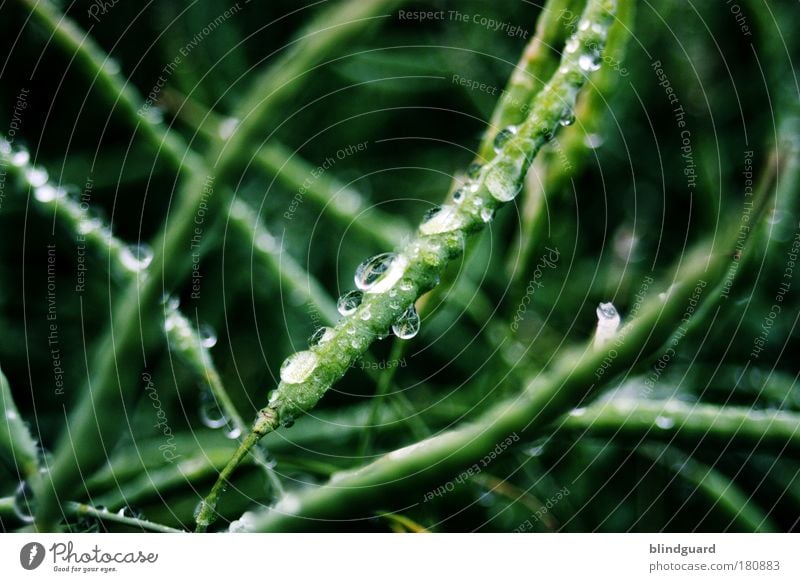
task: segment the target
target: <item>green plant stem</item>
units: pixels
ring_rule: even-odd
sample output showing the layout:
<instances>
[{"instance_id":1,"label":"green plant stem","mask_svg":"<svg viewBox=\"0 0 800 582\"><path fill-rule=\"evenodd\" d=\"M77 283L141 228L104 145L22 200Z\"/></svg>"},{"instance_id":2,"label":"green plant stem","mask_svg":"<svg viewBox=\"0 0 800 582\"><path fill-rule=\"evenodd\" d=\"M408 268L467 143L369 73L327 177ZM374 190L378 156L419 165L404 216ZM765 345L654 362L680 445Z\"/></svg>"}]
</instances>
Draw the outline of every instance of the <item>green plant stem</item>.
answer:
<instances>
[{"instance_id":1,"label":"green plant stem","mask_svg":"<svg viewBox=\"0 0 800 582\"><path fill-rule=\"evenodd\" d=\"M239 435L247 435L249 430L249 425L245 423L224 385L220 376L213 362L210 350L203 345L199 331L189 320L176 309L168 309L165 327L168 343L171 349L179 354L182 359L198 377L203 378L226 418L233 423L233 427ZM283 488L281 483L273 469L269 467L268 461L263 451L257 447L251 452L258 465L262 467L272 487L278 494L282 494ZM198 327L200 322L195 322Z\"/></svg>"},{"instance_id":2,"label":"green plant stem","mask_svg":"<svg viewBox=\"0 0 800 582\"><path fill-rule=\"evenodd\" d=\"M548 0L542 9L537 21L534 37L527 45L508 82L489 122L478 150L476 161L482 165L495 157L493 142L498 132L507 126L519 124L525 120L533 98L543 87L556 70L560 61L558 49L569 35L565 14L577 9L580 0Z\"/></svg>"},{"instance_id":3,"label":"green plant stem","mask_svg":"<svg viewBox=\"0 0 800 582\"><path fill-rule=\"evenodd\" d=\"M577 6L584 3L580 0L548 0L538 18L535 35L527 45L508 82L485 130L472 164L483 165L495 158L494 139L501 129L522 123L529 113L534 98L545 85L545 80L549 78L557 68L559 61L557 49L569 35L564 17L565 13L577 10ZM458 282L448 277L442 284L420 300L420 311L426 310L428 305L435 305L446 292L451 300L458 301L477 324L483 326L492 310L492 304L468 278L462 276ZM462 185L462 178L456 178L451 188L450 195ZM469 289L461 290L465 285Z\"/></svg>"},{"instance_id":4,"label":"green plant stem","mask_svg":"<svg viewBox=\"0 0 800 582\"><path fill-rule=\"evenodd\" d=\"M258 149L253 160L266 174L274 178L290 191L300 192L345 227L352 227L359 235L381 247L393 247L409 235L408 228L393 216L374 208L369 209L369 222L365 220L366 215L361 212L369 206L363 196L353 187L342 183L328 172L319 174L317 178L308 180L317 173L317 167L305 160L297 153L273 138ZM167 105L192 128L210 139L217 139L226 120L212 111L206 109L199 103L172 91L167 93ZM380 224L380 228L375 228L375 223Z\"/></svg>"},{"instance_id":5,"label":"green plant stem","mask_svg":"<svg viewBox=\"0 0 800 582\"><path fill-rule=\"evenodd\" d=\"M742 531L750 533L775 532L775 528L766 514L754 504L750 495L740 489L723 473L696 460L673 447L662 445L642 445L637 450L640 454L672 471L676 471L680 477L690 482L696 489L709 497L713 502L712 508L717 507L731 519L731 524L737 523Z\"/></svg>"},{"instance_id":6,"label":"green plant stem","mask_svg":"<svg viewBox=\"0 0 800 582\"><path fill-rule=\"evenodd\" d=\"M559 135L556 152L551 150L549 157L539 157L529 174L521 211L521 223L516 240L509 247L513 252L509 254L506 265L506 271L511 280L508 286L513 289L529 274L528 266L537 247L543 240L546 217L545 206L545 196L559 193L571 177L579 174L584 165L591 150L586 140L591 136L600 136L603 122L608 116L604 114L609 105L609 98L620 83L621 73L609 65L600 70L577 104L575 112L576 121ZM636 1L632 0L621 0L618 4L617 19L610 28L608 41L604 55L608 61L620 65L625 62L626 49L634 26Z\"/></svg>"},{"instance_id":7,"label":"green plant stem","mask_svg":"<svg viewBox=\"0 0 800 582\"><path fill-rule=\"evenodd\" d=\"M677 400L644 400L624 398L614 398L575 411L567 415L557 424L558 429L590 436L620 440L634 444L647 440L655 440L688 445L697 445L700 441L705 445L733 445L743 450L747 447L772 450L782 454L800 453L800 414L789 412L695 403L689 403Z\"/></svg>"},{"instance_id":8,"label":"green plant stem","mask_svg":"<svg viewBox=\"0 0 800 582\"><path fill-rule=\"evenodd\" d=\"M196 532L205 532L210 524L216 519L216 507L220 496L233 473L241 462L255 446L262 437L275 429L278 425L278 420L276 416L268 411L261 411L251 431L243 439L233 456L220 473L209 494L200 503L195 516L196 526Z\"/></svg>"},{"instance_id":9,"label":"green plant stem","mask_svg":"<svg viewBox=\"0 0 800 582\"><path fill-rule=\"evenodd\" d=\"M70 516L78 518L87 517L140 529L145 531L159 533L182 533L184 531L139 518L125 516L114 513L85 504L74 502L69 502L65 504L65 509Z\"/></svg>"},{"instance_id":10,"label":"green plant stem","mask_svg":"<svg viewBox=\"0 0 800 582\"><path fill-rule=\"evenodd\" d=\"M119 439L126 404L137 393L136 372L146 367L146 353L158 340L158 330L149 316L157 308L162 294L175 288L191 268L190 244L198 211L205 203L208 216L214 217L222 208L216 186L227 182L237 166L245 160L251 142L255 141L279 110L298 89L299 83L332 50L341 45L394 4L394 0L382 0L369 3L351 0L322 11L301 38L303 42L296 42L256 81L233 116L240 121L230 138L213 143L204 158L205 172L191 172L180 189L172 216L168 217L154 245L155 254L150 270L154 275L130 285L111 310L113 317L107 336L100 341L90 365L96 375L83 386L80 398L69 416L66 431L68 435L55 450L49 477L36 487L37 505L36 528L47 531L54 527L60 512L58 498L71 495L82 474L89 474L106 459L102 447L74 447L73 442L114 443ZM64 21L53 17L45 21L55 29Z\"/></svg>"},{"instance_id":11,"label":"green plant stem","mask_svg":"<svg viewBox=\"0 0 800 582\"><path fill-rule=\"evenodd\" d=\"M118 70L115 63L92 38L88 33L83 31L70 19L63 14L48 0L19 0L48 31L54 41L68 57L73 58L100 91L105 99L124 117L133 122L136 128L158 153L163 153L171 165L182 172L199 172L199 158L187 149L186 145L180 137L155 118L140 114L142 100L135 88Z\"/></svg>"},{"instance_id":12,"label":"green plant stem","mask_svg":"<svg viewBox=\"0 0 800 582\"><path fill-rule=\"evenodd\" d=\"M386 455L356 471L338 475L335 484L329 484L303 494L294 500L292 512L265 511L252 522L254 531L289 531L303 528L305 519L334 519L343 508L359 507L366 510L402 492L436 484L437 479L446 480L464 467L472 465L515 434L529 439L549 428L552 423L580 403L586 402L610 379L629 368L639 360L657 352L671 337L697 282L702 279L715 288L726 274L732 250L737 244L738 227L734 225L724 237L715 237L713 244L701 244L684 256L672 279L670 291L663 300L657 297L646 302L638 316L619 330L611 343L601 348L588 347L565 351L548 372L536 376L518 397L506 400L490 408L475 421ZM763 216L765 204L763 199L754 202L754 220Z\"/></svg>"},{"instance_id":13,"label":"green plant stem","mask_svg":"<svg viewBox=\"0 0 800 582\"><path fill-rule=\"evenodd\" d=\"M272 273L279 282L287 287L289 293L303 298L303 303L313 305L327 324L332 325L340 318L335 304L318 280L295 261L281 246L280 240L270 233L254 209L244 201L238 199L232 203L229 215L230 223L240 235L251 243L252 252Z\"/></svg>"},{"instance_id":14,"label":"green plant stem","mask_svg":"<svg viewBox=\"0 0 800 582\"><path fill-rule=\"evenodd\" d=\"M22 418L14 401L9 384L1 369L0 372L0 458L10 461L11 466L15 468L21 480L29 479L38 473L39 468L38 447L29 430Z\"/></svg>"}]
</instances>

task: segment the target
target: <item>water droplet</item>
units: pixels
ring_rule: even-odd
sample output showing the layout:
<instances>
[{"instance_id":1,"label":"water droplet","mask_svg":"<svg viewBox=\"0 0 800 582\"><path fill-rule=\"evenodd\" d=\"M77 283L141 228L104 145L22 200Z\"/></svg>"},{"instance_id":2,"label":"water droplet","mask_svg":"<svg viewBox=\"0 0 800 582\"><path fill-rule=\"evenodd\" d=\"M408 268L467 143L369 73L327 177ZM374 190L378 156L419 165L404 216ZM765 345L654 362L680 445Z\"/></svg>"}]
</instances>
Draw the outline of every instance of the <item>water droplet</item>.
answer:
<instances>
[{"instance_id":1,"label":"water droplet","mask_svg":"<svg viewBox=\"0 0 800 582\"><path fill-rule=\"evenodd\" d=\"M221 139L226 140L230 138L233 134L235 130L239 123L238 119L231 117L224 119L219 125L218 128L218 134Z\"/></svg>"},{"instance_id":2,"label":"water droplet","mask_svg":"<svg viewBox=\"0 0 800 582\"><path fill-rule=\"evenodd\" d=\"M286 359L283 363L280 370L280 376L282 381L288 384L294 384L301 383L309 377L317 366L319 358L314 352L308 351L302 351L294 354Z\"/></svg>"},{"instance_id":3,"label":"water droplet","mask_svg":"<svg viewBox=\"0 0 800 582\"><path fill-rule=\"evenodd\" d=\"M462 228L466 223L467 219L454 206L446 205L438 208L433 209L427 213L420 227L420 232L426 235L430 235L453 231Z\"/></svg>"},{"instance_id":4,"label":"water droplet","mask_svg":"<svg viewBox=\"0 0 800 582\"><path fill-rule=\"evenodd\" d=\"M480 175L483 168L482 164L474 162L468 166L467 171L467 177L472 180L476 180Z\"/></svg>"},{"instance_id":5,"label":"water droplet","mask_svg":"<svg viewBox=\"0 0 800 582\"><path fill-rule=\"evenodd\" d=\"M603 137L599 134L594 133L590 133L585 135L584 139L584 143L587 148L592 149L596 149L602 146L604 142Z\"/></svg>"},{"instance_id":6,"label":"water droplet","mask_svg":"<svg viewBox=\"0 0 800 582\"><path fill-rule=\"evenodd\" d=\"M565 51L568 53L573 53L577 51L579 47L579 42L576 37L572 37L565 45Z\"/></svg>"},{"instance_id":7,"label":"water droplet","mask_svg":"<svg viewBox=\"0 0 800 582\"><path fill-rule=\"evenodd\" d=\"M596 310L596 314L598 319L595 335L594 345L599 347L603 345L613 338L620 324L621 319L619 314L613 304L609 302L599 304Z\"/></svg>"},{"instance_id":8,"label":"water droplet","mask_svg":"<svg viewBox=\"0 0 800 582\"><path fill-rule=\"evenodd\" d=\"M383 293L392 287L402 277L409 261L402 255L395 253L382 253L363 262L358 266L354 279L357 287L369 293Z\"/></svg>"},{"instance_id":9,"label":"water droplet","mask_svg":"<svg viewBox=\"0 0 800 582\"><path fill-rule=\"evenodd\" d=\"M160 299L160 304L165 306L167 310L172 311L177 310L180 305L180 299L178 296L167 293L163 293Z\"/></svg>"},{"instance_id":10,"label":"water droplet","mask_svg":"<svg viewBox=\"0 0 800 582\"><path fill-rule=\"evenodd\" d=\"M210 525L210 521L206 518L200 519L200 515L208 509L208 505L205 500L201 500L195 507L193 514L195 520L197 525L206 527Z\"/></svg>"},{"instance_id":11,"label":"water droplet","mask_svg":"<svg viewBox=\"0 0 800 582\"><path fill-rule=\"evenodd\" d=\"M47 182L48 178L48 174L46 170L39 168L32 167L27 169L25 173L26 178L30 185L34 188L38 188L42 186Z\"/></svg>"},{"instance_id":12,"label":"water droplet","mask_svg":"<svg viewBox=\"0 0 800 582\"><path fill-rule=\"evenodd\" d=\"M281 420L281 425L285 428L290 428L294 425L295 421L295 419L292 415L288 414L290 415L285 415Z\"/></svg>"},{"instance_id":13,"label":"water droplet","mask_svg":"<svg viewBox=\"0 0 800 582\"><path fill-rule=\"evenodd\" d=\"M364 309L360 314L360 319L367 321L372 318L371 317L371 311L368 309Z\"/></svg>"},{"instance_id":14,"label":"water droplet","mask_svg":"<svg viewBox=\"0 0 800 582\"><path fill-rule=\"evenodd\" d=\"M226 437L232 440L239 438L241 436L242 432L241 428L232 420L229 420L225 425L224 429L224 433Z\"/></svg>"},{"instance_id":15,"label":"water droplet","mask_svg":"<svg viewBox=\"0 0 800 582\"><path fill-rule=\"evenodd\" d=\"M662 429L667 430L673 428L675 424L674 420L671 418L662 416L658 416L655 420L656 426Z\"/></svg>"},{"instance_id":16,"label":"water droplet","mask_svg":"<svg viewBox=\"0 0 800 582\"><path fill-rule=\"evenodd\" d=\"M124 506L117 511L117 516L133 519L144 519L144 515L142 511L138 507Z\"/></svg>"},{"instance_id":17,"label":"water droplet","mask_svg":"<svg viewBox=\"0 0 800 582\"><path fill-rule=\"evenodd\" d=\"M403 313L392 326L392 330L397 337L401 339L410 339L414 337L418 334L420 327L420 317L412 303Z\"/></svg>"},{"instance_id":18,"label":"water droplet","mask_svg":"<svg viewBox=\"0 0 800 582\"><path fill-rule=\"evenodd\" d=\"M21 521L25 523L33 523L34 519L35 506L32 489L26 480L19 483L15 492L13 504L13 510L16 517Z\"/></svg>"},{"instance_id":19,"label":"water droplet","mask_svg":"<svg viewBox=\"0 0 800 582\"><path fill-rule=\"evenodd\" d=\"M360 305L363 299L363 292L359 290L351 290L339 298L337 302L337 309L341 315L348 316L355 312Z\"/></svg>"},{"instance_id":20,"label":"water droplet","mask_svg":"<svg viewBox=\"0 0 800 582\"><path fill-rule=\"evenodd\" d=\"M27 165L30 160L30 154L26 149L22 148L12 154L10 160L13 165L17 167L22 167Z\"/></svg>"},{"instance_id":21,"label":"water droplet","mask_svg":"<svg viewBox=\"0 0 800 582\"><path fill-rule=\"evenodd\" d=\"M124 267L133 272L138 272L144 270L151 264L154 255L152 249L144 243L130 245L124 248L120 255L120 259Z\"/></svg>"},{"instance_id":22,"label":"water droplet","mask_svg":"<svg viewBox=\"0 0 800 582\"><path fill-rule=\"evenodd\" d=\"M494 210L488 207L483 207L480 211L480 216L483 222L488 223L493 219L494 215Z\"/></svg>"},{"instance_id":23,"label":"water droplet","mask_svg":"<svg viewBox=\"0 0 800 582\"><path fill-rule=\"evenodd\" d=\"M308 341L310 347L313 347L324 344L331 340L334 335L334 330L329 327L320 327L311 336Z\"/></svg>"},{"instance_id":24,"label":"water droplet","mask_svg":"<svg viewBox=\"0 0 800 582\"><path fill-rule=\"evenodd\" d=\"M521 188L520 182L522 166L519 162L509 159L499 160L486 172L485 184L491 195L500 202L508 202L514 199L518 194Z\"/></svg>"},{"instance_id":25,"label":"water droplet","mask_svg":"<svg viewBox=\"0 0 800 582\"><path fill-rule=\"evenodd\" d=\"M559 120L559 124L566 127L574 124L576 117L571 109L565 112Z\"/></svg>"},{"instance_id":26,"label":"water droplet","mask_svg":"<svg viewBox=\"0 0 800 582\"><path fill-rule=\"evenodd\" d=\"M103 70L110 75L118 75L122 69L119 64L115 59L107 58L103 64Z\"/></svg>"},{"instance_id":27,"label":"water droplet","mask_svg":"<svg viewBox=\"0 0 800 582\"><path fill-rule=\"evenodd\" d=\"M200 408L199 412L202 423L209 428L216 429L225 426L228 421L228 419L213 394L210 390L205 390L201 393L200 400Z\"/></svg>"},{"instance_id":28,"label":"water droplet","mask_svg":"<svg viewBox=\"0 0 800 582\"><path fill-rule=\"evenodd\" d=\"M47 183L46 183L34 189L34 196L39 202L46 203L52 202L65 196L66 191L60 188L57 188Z\"/></svg>"},{"instance_id":29,"label":"water droplet","mask_svg":"<svg viewBox=\"0 0 800 582\"><path fill-rule=\"evenodd\" d=\"M618 312L611 301L606 303L600 303L596 309L596 313L599 321L619 321L620 317Z\"/></svg>"},{"instance_id":30,"label":"water droplet","mask_svg":"<svg viewBox=\"0 0 800 582\"><path fill-rule=\"evenodd\" d=\"M248 511L243 514L239 519L231 522L228 529L229 533L245 533L251 531L255 526L255 513Z\"/></svg>"},{"instance_id":31,"label":"water droplet","mask_svg":"<svg viewBox=\"0 0 800 582\"><path fill-rule=\"evenodd\" d=\"M508 126L497 133L494 139L493 143L494 151L499 152L508 141L517 133L518 129L516 126Z\"/></svg>"},{"instance_id":32,"label":"water droplet","mask_svg":"<svg viewBox=\"0 0 800 582\"><path fill-rule=\"evenodd\" d=\"M213 327L210 324L204 323L199 326L198 333L201 346L208 349L212 348L218 343L218 337Z\"/></svg>"},{"instance_id":33,"label":"water droplet","mask_svg":"<svg viewBox=\"0 0 800 582\"><path fill-rule=\"evenodd\" d=\"M599 54L593 51L592 52L581 54L578 59L578 64L581 70L585 72L591 72L596 71L600 68L601 60Z\"/></svg>"},{"instance_id":34,"label":"water droplet","mask_svg":"<svg viewBox=\"0 0 800 582\"><path fill-rule=\"evenodd\" d=\"M102 229L103 226L101 221L96 218L92 218L86 219L80 221L77 228L80 234L84 235L88 235L95 231Z\"/></svg>"},{"instance_id":35,"label":"water droplet","mask_svg":"<svg viewBox=\"0 0 800 582\"><path fill-rule=\"evenodd\" d=\"M401 290L405 292L410 291L413 287L413 283L408 279L404 279L400 282L399 286L400 290Z\"/></svg>"}]
</instances>

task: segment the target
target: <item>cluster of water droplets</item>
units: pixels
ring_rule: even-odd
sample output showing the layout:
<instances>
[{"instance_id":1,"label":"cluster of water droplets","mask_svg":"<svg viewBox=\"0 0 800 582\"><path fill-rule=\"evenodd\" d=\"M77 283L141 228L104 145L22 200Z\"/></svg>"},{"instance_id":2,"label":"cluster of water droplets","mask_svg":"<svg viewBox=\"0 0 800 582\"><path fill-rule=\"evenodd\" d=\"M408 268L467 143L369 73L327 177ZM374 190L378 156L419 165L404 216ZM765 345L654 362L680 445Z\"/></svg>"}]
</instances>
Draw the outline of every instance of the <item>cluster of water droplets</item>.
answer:
<instances>
[{"instance_id":1,"label":"cluster of water droplets","mask_svg":"<svg viewBox=\"0 0 800 582\"><path fill-rule=\"evenodd\" d=\"M410 261L405 255L397 253L382 253L364 261L357 267L354 279L357 289L346 292L337 300L337 308L340 314L346 317L354 316L358 312L357 317L365 322L373 318L370 308L361 308L365 294L386 293L390 300L388 304L389 308L399 312L402 308L397 297L398 289L407 292L413 288L413 284L403 277ZM464 220L451 205L431 210L421 229L425 235L459 229L456 223L463 224ZM417 335L420 327L420 319L413 304L401 311L392 326L392 331L401 339L410 339ZM356 349L364 348L359 339L354 337L352 341ZM355 328L348 327L346 331L355 337ZM326 332L318 331L321 335L320 339L324 341Z\"/></svg>"}]
</instances>

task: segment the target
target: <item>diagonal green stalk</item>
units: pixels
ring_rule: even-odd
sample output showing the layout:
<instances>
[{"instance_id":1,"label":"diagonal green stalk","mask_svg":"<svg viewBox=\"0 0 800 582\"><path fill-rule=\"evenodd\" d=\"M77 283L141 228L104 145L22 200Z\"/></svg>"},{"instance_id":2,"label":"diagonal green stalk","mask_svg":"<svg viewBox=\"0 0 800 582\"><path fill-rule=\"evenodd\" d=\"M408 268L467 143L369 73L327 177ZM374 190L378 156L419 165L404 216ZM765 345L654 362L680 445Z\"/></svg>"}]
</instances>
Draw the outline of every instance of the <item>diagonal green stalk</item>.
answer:
<instances>
[{"instance_id":1,"label":"diagonal green stalk","mask_svg":"<svg viewBox=\"0 0 800 582\"><path fill-rule=\"evenodd\" d=\"M358 470L337 475L336 481L291 499L291 512L284 506L260 514L250 525L254 531L287 531L303 529L305 519L334 519L343 508L359 507L366 510L411 488L436 484L436 479L445 479L479 460L500 446L511 446L514 436L530 438L557 427L552 424L572 409L586 402L614 377L656 353L674 336L676 321L680 320L698 282L703 280L714 292L700 300L700 309L695 311L694 318L709 315L710 309L703 309L706 303L717 301L718 291L741 255L736 249L746 254L752 251L750 230L742 236L737 224L732 224L724 236L715 236L712 242L698 245L681 259L664 296L648 300L635 318L620 329L608 344L597 347L590 342L583 350L574 349L563 352L550 370L531 379L521 394L491 407L473 422L388 454ZM761 188L753 202L752 220L756 223L764 216L768 203L780 188L780 181L775 188ZM791 439L798 439L790 419Z\"/></svg>"},{"instance_id":2,"label":"diagonal green stalk","mask_svg":"<svg viewBox=\"0 0 800 582\"><path fill-rule=\"evenodd\" d=\"M36 526L41 530L52 529L60 513L58 498L73 493L81 474L88 474L105 460L104 448L119 439L125 407L136 392L137 371L147 366L146 353L159 339L158 329L147 315L157 309L163 292L173 290L191 269L190 244L195 227L194 219L205 204L207 216L215 217L224 207L216 191L230 179L237 168L246 158L250 143L256 140L270 120L298 89L300 82L332 50L342 45L394 4L396 0L382 0L368 3L351 0L323 10L301 36L253 85L233 116L240 121L232 135L226 140L220 139L211 145L204 159L205 171L190 172L179 191L173 210L156 239L151 272L159 274L130 285L109 311L110 329L90 360L96 373L93 378L88 378L79 400L69 416L64 438L54 452L54 459L48 477L36 488L37 502ZM66 20L51 8L44 15L43 22L58 35ZM126 86L108 77L110 93L122 94ZM95 447L74 447L73 442L93 442L102 445ZM86 63L93 66L97 61L82 56L78 42L77 50Z\"/></svg>"},{"instance_id":3,"label":"diagonal green stalk","mask_svg":"<svg viewBox=\"0 0 800 582\"><path fill-rule=\"evenodd\" d=\"M303 298L303 303L313 305L328 324L334 323L339 316L336 306L320 282L307 271L282 249L280 241L269 232L255 210L240 198L232 203L228 217L230 223L243 237L251 243L253 255L261 260L269 269L281 284L286 286L291 293Z\"/></svg>"},{"instance_id":4,"label":"diagonal green stalk","mask_svg":"<svg viewBox=\"0 0 800 582\"><path fill-rule=\"evenodd\" d=\"M213 362L210 351L203 343L200 336L199 323L197 328L182 314L178 310L167 305L165 329L169 347L178 354L197 376L202 378L227 419L236 435L246 435L249 429L232 400ZM259 466L263 468L273 490L279 495L283 493L283 487L275 472L270 466L269 462L263 450L257 447L250 452Z\"/></svg>"},{"instance_id":5,"label":"diagonal green stalk","mask_svg":"<svg viewBox=\"0 0 800 582\"><path fill-rule=\"evenodd\" d=\"M420 232L392 260L392 264L378 266L380 275L366 284L363 300L355 312L332 328L328 337L310 350L293 355L284 364L280 386L272 393L268 406L260 412L275 418L277 423L292 424L295 418L315 406L332 384L344 375L354 361L361 356L376 338L386 335L393 324L425 293L435 287L447 263L463 252L467 236L482 229L498 208L513 200L521 188L524 177L535 155L552 137L564 118L570 115L579 91L587 81L587 73L600 67L600 56L615 9L614 0L591 0L587 5L577 30L570 40L572 50L565 51L559 69L537 96L524 122L513 131L508 130L502 143L497 143L495 158L480 169L471 185L462 191L462 198L457 205L449 206L420 227ZM217 483L197 517L203 528L213 520L215 507L222 487ZM245 455L239 451L229 465L234 465Z\"/></svg>"},{"instance_id":6,"label":"diagonal green stalk","mask_svg":"<svg viewBox=\"0 0 800 582\"><path fill-rule=\"evenodd\" d=\"M556 427L560 430L617 440L633 444L655 440L678 444L695 445L701 442L705 445L715 444L735 446L745 451L747 447L772 450L782 454L797 454L800 450L800 414L782 411L755 410L751 408L692 403L675 400L645 400L622 398L615 398L578 409L563 417Z\"/></svg>"},{"instance_id":7,"label":"diagonal green stalk","mask_svg":"<svg viewBox=\"0 0 800 582\"><path fill-rule=\"evenodd\" d=\"M182 172L192 173L200 171L199 160L197 156L187 149L186 145L177 133L171 131L157 117L140 115L142 100L135 88L120 72L116 64L93 39L90 35L79 28L72 20L67 17L49 0L19 0L47 30L65 55L73 59L97 88L120 115L134 124L137 130L142 132L144 138L156 151L165 155L169 164Z\"/></svg>"},{"instance_id":8,"label":"diagonal green stalk","mask_svg":"<svg viewBox=\"0 0 800 582\"><path fill-rule=\"evenodd\" d=\"M127 516L112 512L85 504L74 502L66 502L65 507L67 514L75 518L88 517L150 532L161 533L181 533L184 531L140 518Z\"/></svg>"},{"instance_id":9,"label":"diagonal green stalk","mask_svg":"<svg viewBox=\"0 0 800 582\"><path fill-rule=\"evenodd\" d=\"M251 430L242 441L230 462L228 462L219 475L207 498L201 501L195 516L197 532L205 532L216 516L216 509L217 501L228 481L240 463L263 436L274 430L278 425L278 419L272 410L266 409L259 412L258 417Z\"/></svg>"},{"instance_id":10,"label":"diagonal green stalk","mask_svg":"<svg viewBox=\"0 0 800 582\"><path fill-rule=\"evenodd\" d=\"M773 532L777 530L761 509L756 506L751 497L734 484L730 479L718 470L699 461L671 446L648 444L638 447L637 451L646 458L659 464L690 482L696 489L709 497L713 502L712 508L716 507L731 518L731 524L738 523L742 531L750 533Z\"/></svg>"},{"instance_id":11,"label":"diagonal green stalk","mask_svg":"<svg viewBox=\"0 0 800 582\"><path fill-rule=\"evenodd\" d=\"M521 206L521 224L516 239L510 246L511 251L507 260L506 271L511 280L509 286L514 289L529 273L529 264L537 246L542 243L547 215L545 208L545 196L556 194L562 190L570 177L578 175L593 147L590 140L599 138L603 122L608 116L603 113L608 107L608 100L620 82L619 64L625 62L625 55L634 24L636 2L632 0L621 0L618 6L617 19L610 29L604 59L618 67L606 66L596 75L578 103L575 112L575 122L558 136L557 152L551 152L550 158L541 157L533 164Z\"/></svg>"},{"instance_id":12,"label":"diagonal green stalk","mask_svg":"<svg viewBox=\"0 0 800 582\"><path fill-rule=\"evenodd\" d=\"M493 142L498 132L507 126L519 124L525 120L534 97L543 87L556 70L560 62L558 49L568 36L569 32L565 15L579 9L580 0L548 0L542 9L537 21L534 37L527 45L508 82L487 126L476 157L477 163L486 163L495 157Z\"/></svg>"},{"instance_id":13,"label":"diagonal green stalk","mask_svg":"<svg viewBox=\"0 0 800 582\"><path fill-rule=\"evenodd\" d=\"M346 227L351 227L364 238L382 246L395 246L408 234L407 228L394 217L375 208L369 210L370 221L380 224L381 228L370 227L360 214L369 204L355 188L344 184L326 172L320 174L317 168L298 154L276 140L272 139L260 147L253 157L255 165L284 185L290 191L301 192L330 216ZM167 105L180 117L194 129L210 139L218 139L228 121L212 111L205 109L200 103L173 92L167 92Z\"/></svg>"}]
</instances>

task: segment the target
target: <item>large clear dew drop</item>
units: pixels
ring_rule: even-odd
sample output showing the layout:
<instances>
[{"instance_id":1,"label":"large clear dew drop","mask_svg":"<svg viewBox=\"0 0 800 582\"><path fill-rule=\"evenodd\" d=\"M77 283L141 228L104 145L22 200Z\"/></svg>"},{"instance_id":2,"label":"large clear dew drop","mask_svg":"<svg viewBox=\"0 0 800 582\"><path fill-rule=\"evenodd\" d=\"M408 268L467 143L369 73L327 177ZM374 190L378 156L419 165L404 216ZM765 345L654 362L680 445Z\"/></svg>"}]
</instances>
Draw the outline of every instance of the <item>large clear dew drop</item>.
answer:
<instances>
[{"instance_id":1,"label":"large clear dew drop","mask_svg":"<svg viewBox=\"0 0 800 582\"><path fill-rule=\"evenodd\" d=\"M430 235L453 231L464 227L466 223L466 217L461 214L452 206L445 205L440 207L433 209L427 213L420 227L420 232L426 235Z\"/></svg>"},{"instance_id":2,"label":"large clear dew drop","mask_svg":"<svg viewBox=\"0 0 800 582\"><path fill-rule=\"evenodd\" d=\"M368 293L382 293L389 290L404 274L408 261L405 256L395 253L381 253L361 263L356 270L354 280L357 287Z\"/></svg>"},{"instance_id":3,"label":"large clear dew drop","mask_svg":"<svg viewBox=\"0 0 800 582\"><path fill-rule=\"evenodd\" d=\"M310 351L302 351L294 354L285 360L281 367L280 374L281 380L287 384L299 384L309 378L317 366L319 359L315 353Z\"/></svg>"},{"instance_id":4,"label":"large clear dew drop","mask_svg":"<svg viewBox=\"0 0 800 582\"><path fill-rule=\"evenodd\" d=\"M420 327L420 317L414 305L412 303L403 313L392 326L392 330L397 337L401 339L410 339L414 337L418 334Z\"/></svg>"},{"instance_id":5,"label":"large clear dew drop","mask_svg":"<svg viewBox=\"0 0 800 582\"><path fill-rule=\"evenodd\" d=\"M518 180L521 169L517 162L508 160L504 161L500 161L492 166L487 173L485 179L485 185L490 194L497 200L501 202L508 202L514 199L518 194L521 188Z\"/></svg>"},{"instance_id":6,"label":"large clear dew drop","mask_svg":"<svg viewBox=\"0 0 800 582\"><path fill-rule=\"evenodd\" d=\"M340 314L344 316L348 316L354 313L360 305L363 299L363 292L359 290L352 290L339 297L337 304L337 309Z\"/></svg>"}]
</instances>

